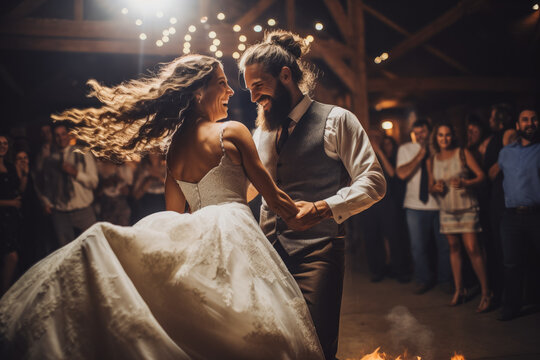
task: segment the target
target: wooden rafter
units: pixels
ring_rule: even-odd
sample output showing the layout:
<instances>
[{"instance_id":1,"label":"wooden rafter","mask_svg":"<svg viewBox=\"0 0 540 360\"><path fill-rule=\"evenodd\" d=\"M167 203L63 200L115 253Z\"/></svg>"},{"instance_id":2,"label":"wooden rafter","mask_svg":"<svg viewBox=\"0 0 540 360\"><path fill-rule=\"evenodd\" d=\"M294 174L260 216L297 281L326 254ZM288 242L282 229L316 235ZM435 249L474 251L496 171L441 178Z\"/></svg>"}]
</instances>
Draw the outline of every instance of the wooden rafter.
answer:
<instances>
[{"instance_id":1,"label":"wooden rafter","mask_svg":"<svg viewBox=\"0 0 540 360\"><path fill-rule=\"evenodd\" d=\"M311 46L312 56L318 57L323 59L332 70L347 87L351 92L355 89L354 77L354 73L344 61L340 57L336 56L321 45L318 41L314 41L314 42Z\"/></svg>"},{"instance_id":2,"label":"wooden rafter","mask_svg":"<svg viewBox=\"0 0 540 360\"><path fill-rule=\"evenodd\" d=\"M350 10L353 16L352 20L352 28L355 34L354 41L355 58L358 60L354 62L354 75L355 89L353 99L353 107L354 111L361 123L365 128L369 128L369 109L367 83L367 71L365 45L365 28L363 8L362 9L363 0L356 0Z\"/></svg>"},{"instance_id":3,"label":"wooden rafter","mask_svg":"<svg viewBox=\"0 0 540 360\"><path fill-rule=\"evenodd\" d=\"M351 35L352 33L351 24L348 17L339 0L324 0L324 2L336 24L340 32L347 43L351 43Z\"/></svg>"},{"instance_id":4,"label":"wooden rafter","mask_svg":"<svg viewBox=\"0 0 540 360\"><path fill-rule=\"evenodd\" d=\"M381 64L378 64L383 66L399 58L411 50L422 44L441 31L457 21L466 14L469 14L479 9L481 4L486 0L462 0L457 5L429 24L403 41L393 49L389 51L390 58Z\"/></svg>"},{"instance_id":5,"label":"wooden rafter","mask_svg":"<svg viewBox=\"0 0 540 360\"><path fill-rule=\"evenodd\" d=\"M294 31L296 26L295 25L295 0L286 0L286 8L287 26L289 30Z\"/></svg>"},{"instance_id":6,"label":"wooden rafter","mask_svg":"<svg viewBox=\"0 0 540 360\"><path fill-rule=\"evenodd\" d=\"M378 79L370 79L368 83L368 90L371 92L406 92L429 91L471 91L494 92L517 92L517 93L534 91L537 85L533 79L523 78L499 78L469 77L440 77L438 78L410 78L388 79L376 78Z\"/></svg>"},{"instance_id":7,"label":"wooden rafter","mask_svg":"<svg viewBox=\"0 0 540 360\"><path fill-rule=\"evenodd\" d=\"M275 0L260 0L257 4L250 9L246 14L239 19L236 23L242 27L249 25L257 19L267 8L273 4Z\"/></svg>"},{"instance_id":8,"label":"wooden rafter","mask_svg":"<svg viewBox=\"0 0 540 360\"><path fill-rule=\"evenodd\" d=\"M364 3L363 7L365 11L369 13L385 24L392 28L398 32L408 37L412 37L412 34L390 19L380 12L368 5ZM434 47L426 44L422 46L430 53L438 57L445 62L455 68L464 73L469 74L470 70L465 66L456 60L445 54L441 51Z\"/></svg>"},{"instance_id":9,"label":"wooden rafter","mask_svg":"<svg viewBox=\"0 0 540 360\"><path fill-rule=\"evenodd\" d=\"M84 7L83 0L74 0L74 19L80 21L82 21L84 17Z\"/></svg>"}]
</instances>

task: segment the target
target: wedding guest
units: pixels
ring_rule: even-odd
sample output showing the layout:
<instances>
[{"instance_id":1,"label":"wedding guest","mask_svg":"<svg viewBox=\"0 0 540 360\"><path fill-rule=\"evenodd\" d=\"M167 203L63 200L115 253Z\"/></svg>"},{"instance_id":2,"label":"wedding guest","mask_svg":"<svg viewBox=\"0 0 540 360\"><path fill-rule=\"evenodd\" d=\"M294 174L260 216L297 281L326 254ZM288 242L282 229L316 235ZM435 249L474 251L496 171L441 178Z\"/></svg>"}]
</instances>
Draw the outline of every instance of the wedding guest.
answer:
<instances>
[{"instance_id":1,"label":"wedding guest","mask_svg":"<svg viewBox=\"0 0 540 360\"><path fill-rule=\"evenodd\" d=\"M406 212L406 217L411 243L411 249L414 265L414 278L416 282L415 294L422 294L427 291L437 282L444 286L450 283L451 277L448 242L445 237L440 231L439 220L439 208L435 198L428 192L428 173L426 164L429 156L429 145L430 123L424 119L418 119L412 126L414 138L414 142L409 142L401 145L398 150L396 175L401 179L407 182L405 198L403 206ZM437 251L437 273L431 271L429 250L433 237L435 238L435 244Z\"/></svg>"},{"instance_id":2,"label":"wedding guest","mask_svg":"<svg viewBox=\"0 0 540 360\"><path fill-rule=\"evenodd\" d=\"M79 151L79 147L71 144L71 138L66 123L56 123L53 131L57 151L45 159L43 168L44 172L44 181L40 190L46 213L51 214L58 244L62 246L73 240L76 234L81 233L97 221L92 205L94 198L93 191L98 185L98 178L97 169L94 157L88 152Z\"/></svg>"},{"instance_id":3,"label":"wedding guest","mask_svg":"<svg viewBox=\"0 0 540 360\"><path fill-rule=\"evenodd\" d=\"M105 160L101 160L97 162L100 181L98 188L98 192L99 196L98 200L100 211L100 220L110 222L114 224L126 226L130 224L131 210L128 200L128 196L130 192L130 188L133 182L133 169L126 163L119 165L111 161Z\"/></svg>"},{"instance_id":4,"label":"wedding guest","mask_svg":"<svg viewBox=\"0 0 540 360\"><path fill-rule=\"evenodd\" d=\"M379 282L386 276L395 276L399 282L406 282L410 281L406 265L407 261L405 239L400 234L401 227L400 204L398 205L395 183L396 178L395 165L397 150L397 145L394 139L385 135L380 130L371 129L369 133L370 141L380 163L387 183L387 191L384 198L360 215L361 227L363 231L368 265L371 275L371 282Z\"/></svg>"},{"instance_id":5,"label":"wedding guest","mask_svg":"<svg viewBox=\"0 0 540 360\"><path fill-rule=\"evenodd\" d=\"M501 243L500 225L505 206L503 187L503 178L497 163L499 153L503 147L507 145L516 136L515 123L510 105L504 103L495 105L491 109L491 114L489 120L489 124L492 134L484 140L481 147L485 147L485 153L483 161L483 170L486 175L488 182L486 188L489 193L487 203L483 206L489 210L490 229L489 238L486 244L486 258L488 262L491 284L495 296L494 301L499 303L502 295L504 273L503 262L503 257Z\"/></svg>"},{"instance_id":6,"label":"wedding guest","mask_svg":"<svg viewBox=\"0 0 540 360\"><path fill-rule=\"evenodd\" d=\"M449 124L442 123L436 126L431 137L431 143L434 150L433 156L428 160L429 188L439 204L440 232L445 235L448 240L450 252L450 262L454 279L455 293L449 305L454 306L465 302L468 296L467 290L463 285L462 271L461 240L464 245L482 289L482 297L476 311L483 312L488 311L491 305L492 295L488 286L485 263L478 241L477 233L481 231L479 220L478 202L471 189L480 184L484 181L485 175L469 150L458 147L454 128Z\"/></svg>"},{"instance_id":7,"label":"wedding guest","mask_svg":"<svg viewBox=\"0 0 540 360\"><path fill-rule=\"evenodd\" d=\"M135 201L134 208L134 222L135 222L150 214L165 210L165 199L164 195L165 189L164 185L165 181L166 169L165 160L162 154L158 150L154 150L144 156L138 166L134 176L133 186L133 190L132 194Z\"/></svg>"},{"instance_id":8,"label":"wedding guest","mask_svg":"<svg viewBox=\"0 0 540 360\"><path fill-rule=\"evenodd\" d=\"M20 210L22 204L21 199L20 183L14 166L8 161L9 143L8 137L4 135L0 135L0 247L2 259L1 279L0 288L0 296L4 294L10 286L14 278L18 262L19 262L21 221L22 221Z\"/></svg>"},{"instance_id":9,"label":"wedding guest","mask_svg":"<svg viewBox=\"0 0 540 360\"><path fill-rule=\"evenodd\" d=\"M504 257L504 290L501 313L498 319L502 321L511 320L519 315L522 304L523 284L526 253L530 248L535 249L537 256L540 255L540 137L538 112L531 107L524 107L519 115L516 127L519 137L517 141L503 148L499 155L498 164L504 175L503 187L506 209L503 216L501 225L502 245Z\"/></svg>"}]
</instances>

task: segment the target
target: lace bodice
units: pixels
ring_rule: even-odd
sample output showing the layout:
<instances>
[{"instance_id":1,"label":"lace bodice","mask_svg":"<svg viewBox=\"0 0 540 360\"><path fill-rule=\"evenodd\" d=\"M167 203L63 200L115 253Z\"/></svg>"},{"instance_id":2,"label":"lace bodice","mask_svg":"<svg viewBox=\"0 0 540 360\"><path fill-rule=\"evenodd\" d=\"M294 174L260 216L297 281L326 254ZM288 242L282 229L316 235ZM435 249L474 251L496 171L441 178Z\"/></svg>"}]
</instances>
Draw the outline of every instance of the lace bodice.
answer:
<instances>
[{"instance_id":1,"label":"lace bodice","mask_svg":"<svg viewBox=\"0 0 540 360\"><path fill-rule=\"evenodd\" d=\"M246 194L248 182L242 166L233 163L225 151L223 144L223 133L225 126L223 126L220 132L220 141L222 152L222 156L219 164L207 172L203 178L197 183L193 183L177 180L176 181L184 194L192 212L206 206L233 202L246 203Z\"/></svg>"}]
</instances>

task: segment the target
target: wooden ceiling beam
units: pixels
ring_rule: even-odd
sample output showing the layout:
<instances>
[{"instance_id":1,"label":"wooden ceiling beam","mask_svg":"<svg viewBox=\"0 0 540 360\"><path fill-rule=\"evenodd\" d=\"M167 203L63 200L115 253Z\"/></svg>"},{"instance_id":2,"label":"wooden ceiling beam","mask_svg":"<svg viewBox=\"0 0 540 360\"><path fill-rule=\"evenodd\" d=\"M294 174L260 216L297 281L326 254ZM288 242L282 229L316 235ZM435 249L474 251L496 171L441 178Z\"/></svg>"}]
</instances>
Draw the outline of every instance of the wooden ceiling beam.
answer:
<instances>
[{"instance_id":1,"label":"wooden ceiling beam","mask_svg":"<svg viewBox=\"0 0 540 360\"><path fill-rule=\"evenodd\" d=\"M238 20L237 19L236 24L240 25L242 28L252 23L268 9L276 0L260 0L255 6L251 7L251 9Z\"/></svg>"},{"instance_id":2,"label":"wooden ceiling beam","mask_svg":"<svg viewBox=\"0 0 540 360\"><path fill-rule=\"evenodd\" d=\"M381 66L385 66L406 54L408 52L424 43L444 29L451 25L461 18L466 14L472 13L479 9L482 4L485 0L461 0L457 5L414 34L409 37L399 44L393 49L389 51L389 59L378 65Z\"/></svg>"},{"instance_id":3,"label":"wooden ceiling beam","mask_svg":"<svg viewBox=\"0 0 540 360\"><path fill-rule=\"evenodd\" d=\"M83 0L74 0L74 19L78 21L82 21L84 18L84 5Z\"/></svg>"},{"instance_id":4,"label":"wooden ceiling beam","mask_svg":"<svg viewBox=\"0 0 540 360\"><path fill-rule=\"evenodd\" d=\"M456 60L445 54L441 51L434 47L430 45L424 44L423 46L426 51L439 58L445 62L463 73L467 74L471 73L469 69L465 66ZM364 10L388 26L400 33L408 37L412 37L412 34L390 19L380 12L368 5L367 6L364 2L363 6Z\"/></svg>"},{"instance_id":5,"label":"wooden ceiling beam","mask_svg":"<svg viewBox=\"0 0 540 360\"><path fill-rule=\"evenodd\" d=\"M92 21L88 20L82 21L55 19L44 19L30 19L7 20L0 23L0 35L18 36L42 38L52 38L57 37L61 38L84 39L119 40L139 40L140 29L128 22L98 21ZM227 47L236 48L238 44L237 34L231 30L230 25L224 24L212 25L212 29L217 32L222 43L221 47ZM202 32L198 31L190 35L199 42L210 44L210 39ZM182 33L179 30L175 35L171 36L171 43L176 44L179 48L184 41ZM146 33L150 37L152 33ZM192 41L192 45L195 45L195 41Z\"/></svg>"},{"instance_id":6,"label":"wooden ceiling beam","mask_svg":"<svg viewBox=\"0 0 540 360\"><path fill-rule=\"evenodd\" d=\"M170 46L157 47L154 43L142 43L136 40L99 40L77 39L43 38L12 37L0 36L0 49L39 51L64 52L97 53L130 54L160 55L169 56L179 56L180 52L179 48Z\"/></svg>"},{"instance_id":7,"label":"wooden ceiling beam","mask_svg":"<svg viewBox=\"0 0 540 360\"><path fill-rule=\"evenodd\" d=\"M352 27L350 22L349 17L343 8L339 0L324 0L324 2L336 24L340 32L347 43L351 43Z\"/></svg>"},{"instance_id":8,"label":"wooden ceiling beam","mask_svg":"<svg viewBox=\"0 0 540 360\"><path fill-rule=\"evenodd\" d=\"M355 89L355 78L354 71L345 63L341 57L337 56L337 53L331 52L321 44L315 41L311 45L311 56L323 59L329 67L338 77L346 86L352 93Z\"/></svg>"},{"instance_id":9,"label":"wooden ceiling beam","mask_svg":"<svg viewBox=\"0 0 540 360\"><path fill-rule=\"evenodd\" d=\"M44 37L92 38L115 39L137 39L140 30L126 22L100 21L82 21L58 19L50 19L28 18L27 19L7 20L0 23L0 34L18 35Z\"/></svg>"},{"instance_id":10,"label":"wooden ceiling beam","mask_svg":"<svg viewBox=\"0 0 540 360\"><path fill-rule=\"evenodd\" d=\"M436 77L432 78L407 78L389 79L377 78L369 79L368 84L368 92L375 92L389 93L398 92L417 92L440 91L470 91L493 92L513 92L517 93L534 91L537 85L533 79L504 77L499 78L495 77Z\"/></svg>"},{"instance_id":11,"label":"wooden ceiling beam","mask_svg":"<svg viewBox=\"0 0 540 360\"><path fill-rule=\"evenodd\" d=\"M295 0L286 0L286 12L287 26L290 31L294 31L296 26L295 25L295 17L296 19L295 13L296 7Z\"/></svg>"}]
</instances>

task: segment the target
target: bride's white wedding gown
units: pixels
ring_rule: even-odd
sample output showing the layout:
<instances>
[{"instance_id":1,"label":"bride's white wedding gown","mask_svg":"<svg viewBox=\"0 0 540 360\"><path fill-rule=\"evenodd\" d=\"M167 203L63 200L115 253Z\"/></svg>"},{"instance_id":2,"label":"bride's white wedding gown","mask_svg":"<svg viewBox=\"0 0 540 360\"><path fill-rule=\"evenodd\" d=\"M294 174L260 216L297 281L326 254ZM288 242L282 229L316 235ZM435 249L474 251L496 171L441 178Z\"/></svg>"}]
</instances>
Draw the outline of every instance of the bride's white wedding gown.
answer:
<instances>
[{"instance_id":1,"label":"bride's white wedding gown","mask_svg":"<svg viewBox=\"0 0 540 360\"><path fill-rule=\"evenodd\" d=\"M145 218L132 227L121 227L106 223L95 224L78 238L35 265L16 282L0 301L0 337L3 359L319 359L323 358L309 312L297 284L261 231L245 202L247 181L242 166L235 165L224 152L219 165L214 168L197 184L178 181L194 213L159 212Z\"/></svg>"}]
</instances>

